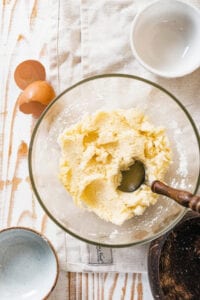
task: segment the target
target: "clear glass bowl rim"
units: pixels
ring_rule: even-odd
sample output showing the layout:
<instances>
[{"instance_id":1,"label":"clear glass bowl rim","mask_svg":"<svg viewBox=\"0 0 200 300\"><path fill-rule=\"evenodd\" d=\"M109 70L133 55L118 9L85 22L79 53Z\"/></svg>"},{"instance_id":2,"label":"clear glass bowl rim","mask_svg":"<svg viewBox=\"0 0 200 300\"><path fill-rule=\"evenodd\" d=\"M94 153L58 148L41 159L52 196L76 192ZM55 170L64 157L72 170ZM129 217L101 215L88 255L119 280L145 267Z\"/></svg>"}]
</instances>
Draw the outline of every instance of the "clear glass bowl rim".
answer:
<instances>
[{"instance_id":1,"label":"clear glass bowl rim","mask_svg":"<svg viewBox=\"0 0 200 300\"><path fill-rule=\"evenodd\" d=\"M147 79L134 75L125 74L117 73L111 73L107 74L104 74L92 76L82 80L78 82L66 89L55 98L48 106L42 114L38 120L34 128L31 138L29 146L28 161L28 165L30 180L34 193L41 206L49 218L59 227L67 233L78 239L90 244L98 246L116 248L120 248L127 247L135 245L141 245L150 242L164 234L173 228L183 217L188 210L186 207L181 214L168 226L162 230L158 233L141 241L123 244L109 244L99 243L89 240L78 235L74 233L66 228L49 212L47 208L44 204L37 190L34 178L32 166L32 154L34 141L39 127L48 111L64 94L77 87L87 82L94 80L109 77L107 78L113 77L126 78L140 81L149 85L153 86L166 94L174 101L175 101L180 108L184 112L188 119L194 131L197 140L199 156L200 154L200 138L198 130L193 119L189 113L184 105L170 92L158 84ZM194 194L197 192L200 182L200 165L195 189Z\"/></svg>"}]
</instances>

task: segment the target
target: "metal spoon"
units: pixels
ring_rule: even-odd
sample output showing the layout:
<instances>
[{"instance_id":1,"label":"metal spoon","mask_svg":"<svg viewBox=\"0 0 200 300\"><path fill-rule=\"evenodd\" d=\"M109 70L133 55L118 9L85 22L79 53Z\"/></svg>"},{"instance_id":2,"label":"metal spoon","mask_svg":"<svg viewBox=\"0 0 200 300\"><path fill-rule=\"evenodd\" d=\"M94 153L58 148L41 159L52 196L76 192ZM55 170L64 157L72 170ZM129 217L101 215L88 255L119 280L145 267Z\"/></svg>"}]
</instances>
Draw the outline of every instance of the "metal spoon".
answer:
<instances>
[{"instance_id":1,"label":"metal spoon","mask_svg":"<svg viewBox=\"0 0 200 300\"><path fill-rule=\"evenodd\" d=\"M200 213L200 196L194 195L189 192L182 190L175 189L169 186L168 186L162 182L157 180L156 180L152 182L151 186L151 190L155 193L159 194L164 195L174 200L181 205L188 208ZM145 180L145 169L144 164L140 161L134 161L136 162L132 165L131 165L129 169L121 172L122 174L122 179L120 184L118 187L119 190L123 192L127 192L128 193L133 192L138 189Z\"/></svg>"}]
</instances>

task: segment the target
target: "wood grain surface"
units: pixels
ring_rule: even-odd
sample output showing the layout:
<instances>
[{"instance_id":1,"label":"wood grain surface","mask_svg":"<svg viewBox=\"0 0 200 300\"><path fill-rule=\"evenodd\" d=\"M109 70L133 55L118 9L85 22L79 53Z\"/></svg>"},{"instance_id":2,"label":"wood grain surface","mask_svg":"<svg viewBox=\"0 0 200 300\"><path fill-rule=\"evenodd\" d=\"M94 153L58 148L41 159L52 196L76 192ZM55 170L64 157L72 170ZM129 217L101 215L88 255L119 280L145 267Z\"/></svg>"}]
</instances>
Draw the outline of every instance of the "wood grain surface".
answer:
<instances>
[{"instance_id":1,"label":"wood grain surface","mask_svg":"<svg viewBox=\"0 0 200 300\"><path fill-rule=\"evenodd\" d=\"M49 0L2 0L0 3L0 107L0 229L12 226L25 226L30 227L50 236L53 235L53 230L56 225L53 224L42 210L34 196L30 185L27 162L28 149L31 133L36 121L29 115L24 115L18 111L16 104L16 100L20 92L19 88L15 84L13 76L16 66L25 59L37 59L45 65L48 74L48 54L47 49L48 27L48 14L46 14L47 8L49 4ZM152 299L148 284L147 274L116 274L90 273L88 274L60 272L58 284L49 299L53 300L76 299L115 299L148 300Z\"/></svg>"}]
</instances>

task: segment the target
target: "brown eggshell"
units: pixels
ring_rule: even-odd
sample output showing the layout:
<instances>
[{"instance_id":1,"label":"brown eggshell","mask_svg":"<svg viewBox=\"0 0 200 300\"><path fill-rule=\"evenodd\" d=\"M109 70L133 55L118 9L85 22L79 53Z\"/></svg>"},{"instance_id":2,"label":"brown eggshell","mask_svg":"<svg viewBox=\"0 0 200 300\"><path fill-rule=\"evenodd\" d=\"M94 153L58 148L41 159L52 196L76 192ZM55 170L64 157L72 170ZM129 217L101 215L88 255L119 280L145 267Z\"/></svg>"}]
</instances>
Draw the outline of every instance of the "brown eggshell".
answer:
<instances>
[{"instance_id":1,"label":"brown eggshell","mask_svg":"<svg viewBox=\"0 0 200 300\"><path fill-rule=\"evenodd\" d=\"M33 102L26 103L26 102L21 104L20 106L19 104L19 107L20 111L26 114L31 114L36 118L40 117L40 116L47 106L40 103L41 102L31 101Z\"/></svg>"},{"instance_id":2,"label":"brown eggshell","mask_svg":"<svg viewBox=\"0 0 200 300\"><path fill-rule=\"evenodd\" d=\"M17 102L18 102L19 110L26 114L32 114L36 117L39 117L44 110L51 101L55 96L55 94L54 90L50 84L48 82L44 81L36 81L29 85L19 96Z\"/></svg>"},{"instance_id":3,"label":"brown eggshell","mask_svg":"<svg viewBox=\"0 0 200 300\"><path fill-rule=\"evenodd\" d=\"M45 80L46 76L45 69L44 67L39 61L35 60L26 60L18 65L15 71L14 76L15 81L18 87L22 89L23 90L30 84L33 82L40 80Z\"/></svg>"},{"instance_id":4,"label":"brown eggshell","mask_svg":"<svg viewBox=\"0 0 200 300\"><path fill-rule=\"evenodd\" d=\"M23 95L22 100L21 98L20 103L29 102L34 101L39 102L44 105L48 105L52 100L55 97L55 93L53 87L46 81L36 81L32 83L20 94Z\"/></svg>"}]
</instances>

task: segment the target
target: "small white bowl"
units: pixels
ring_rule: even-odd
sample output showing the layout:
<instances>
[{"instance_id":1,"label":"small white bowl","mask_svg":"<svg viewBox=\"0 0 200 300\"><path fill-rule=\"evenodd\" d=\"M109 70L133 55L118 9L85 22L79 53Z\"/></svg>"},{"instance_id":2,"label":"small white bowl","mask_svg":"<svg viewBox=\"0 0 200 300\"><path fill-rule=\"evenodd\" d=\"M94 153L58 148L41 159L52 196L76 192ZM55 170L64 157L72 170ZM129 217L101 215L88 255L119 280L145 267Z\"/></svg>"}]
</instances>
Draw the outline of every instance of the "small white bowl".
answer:
<instances>
[{"instance_id":1,"label":"small white bowl","mask_svg":"<svg viewBox=\"0 0 200 300\"><path fill-rule=\"evenodd\" d=\"M132 23L130 40L133 53L137 60L147 69L153 73L161 76L170 78L183 76L192 72L200 66L200 11L196 8L184 2L175 0L161 0L149 4L141 11L137 15Z\"/></svg>"},{"instance_id":2,"label":"small white bowl","mask_svg":"<svg viewBox=\"0 0 200 300\"><path fill-rule=\"evenodd\" d=\"M5 300L40 300L45 299L52 291L56 284L58 276L58 260L55 252L49 241L40 234L30 229L21 227L11 227L0 232L0 299Z\"/></svg>"}]
</instances>

